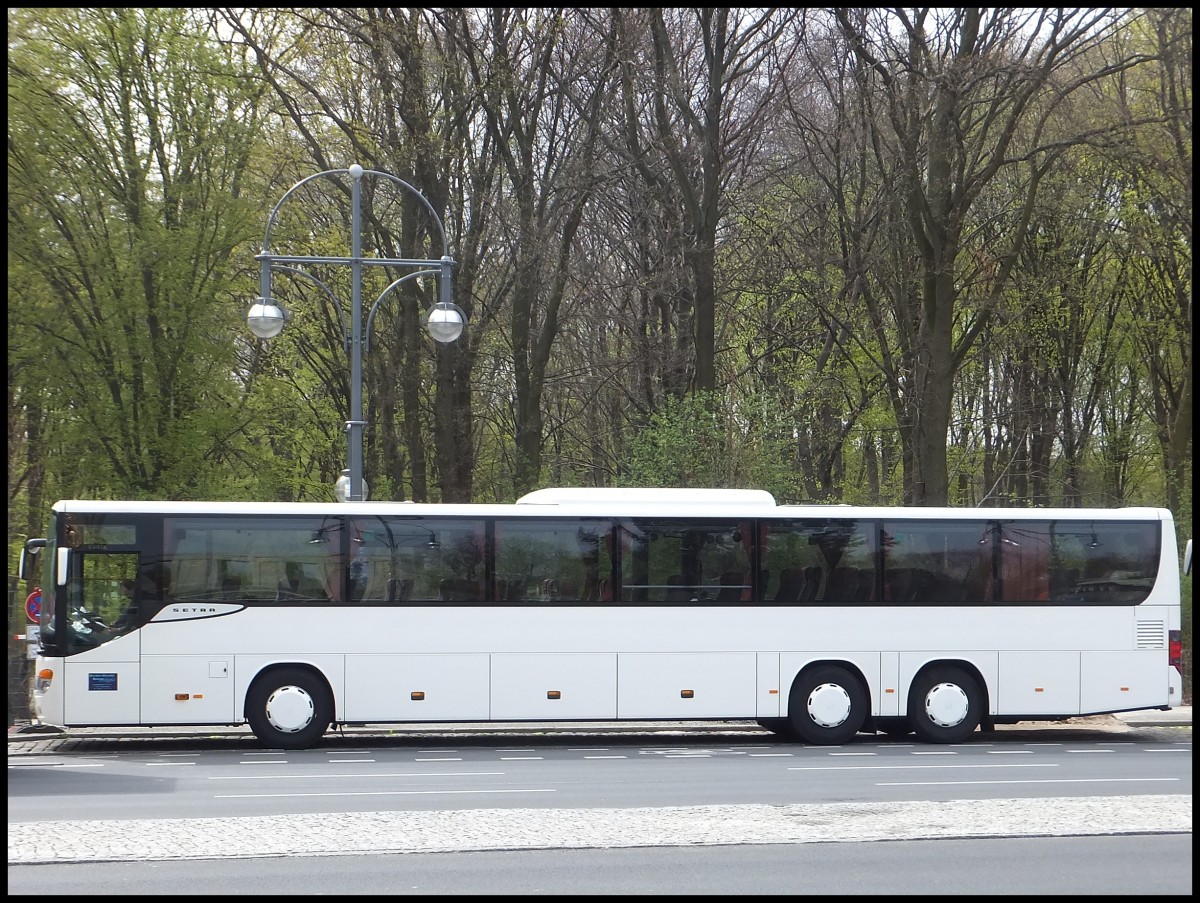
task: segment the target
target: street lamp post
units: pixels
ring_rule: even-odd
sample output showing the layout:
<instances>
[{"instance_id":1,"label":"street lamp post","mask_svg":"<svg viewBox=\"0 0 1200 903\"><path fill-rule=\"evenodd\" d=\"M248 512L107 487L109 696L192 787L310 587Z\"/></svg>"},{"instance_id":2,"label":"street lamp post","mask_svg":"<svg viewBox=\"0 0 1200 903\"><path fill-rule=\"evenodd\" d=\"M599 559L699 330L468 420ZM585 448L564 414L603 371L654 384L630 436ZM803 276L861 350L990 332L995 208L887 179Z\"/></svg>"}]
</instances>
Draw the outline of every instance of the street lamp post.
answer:
<instances>
[{"instance_id":1,"label":"street lamp post","mask_svg":"<svg viewBox=\"0 0 1200 903\"><path fill-rule=\"evenodd\" d=\"M460 336L467 322L464 311L450 301L452 259L442 223L435 210L421 192L403 180L384 172L364 169L357 163L348 168L325 171L310 176L293 185L275 206L268 219L261 253L255 256L261 266L261 294L250 307L247 318L249 328L254 335L266 340L278 336L291 316L272 297L273 272L287 272L305 277L321 289L337 309L345 347L350 356L351 370L350 419L346 421L348 465L337 482L337 495L340 501L362 501L366 496L363 468L362 362L365 343L368 350L371 324L381 302L395 289L408 280L433 274L439 279L439 301L426 313L425 326L430 335L440 343L450 343ZM351 181L352 224L351 229L351 256L345 257L279 255L271 253L271 232L282 205L298 190L315 179L348 175ZM361 184L364 174L385 179L416 195L426 208L442 239L443 253L441 259L363 258L361 251ZM348 264L351 268L350 329L346 330L344 312L336 296L325 283L298 266L304 264ZM364 327L361 296L363 268L367 266L402 267L414 270L390 282L372 305Z\"/></svg>"}]
</instances>

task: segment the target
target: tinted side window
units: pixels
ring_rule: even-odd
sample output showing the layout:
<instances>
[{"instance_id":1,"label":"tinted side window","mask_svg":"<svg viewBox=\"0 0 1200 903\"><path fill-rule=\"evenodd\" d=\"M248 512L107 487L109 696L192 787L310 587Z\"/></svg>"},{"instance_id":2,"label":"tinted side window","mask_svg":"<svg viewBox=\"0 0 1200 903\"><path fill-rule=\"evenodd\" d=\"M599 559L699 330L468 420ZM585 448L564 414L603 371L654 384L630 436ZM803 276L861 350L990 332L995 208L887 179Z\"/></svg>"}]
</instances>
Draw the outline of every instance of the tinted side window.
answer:
<instances>
[{"instance_id":1,"label":"tinted side window","mask_svg":"<svg viewBox=\"0 0 1200 903\"><path fill-rule=\"evenodd\" d=\"M498 519L495 524L495 599L500 603L586 604L611 600L612 558L611 522L601 519L561 519L539 518L521 521Z\"/></svg>"},{"instance_id":2,"label":"tinted side window","mask_svg":"<svg viewBox=\"0 0 1200 903\"><path fill-rule=\"evenodd\" d=\"M167 558L163 564L167 598L176 601L210 601L240 603L289 603L306 604L345 601L349 542L342 517L181 517L164 519Z\"/></svg>"},{"instance_id":3,"label":"tinted side window","mask_svg":"<svg viewBox=\"0 0 1200 903\"><path fill-rule=\"evenodd\" d=\"M878 601L877 555L875 538L876 522L853 519L830 518L771 523L763 543L761 577L766 587L766 601L781 604L825 604L868 605Z\"/></svg>"},{"instance_id":4,"label":"tinted side window","mask_svg":"<svg viewBox=\"0 0 1200 903\"><path fill-rule=\"evenodd\" d=\"M752 545L751 524L732 520L680 521L643 518L626 521L620 525L622 602L640 604L738 604L752 601L751 549Z\"/></svg>"},{"instance_id":5,"label":"tinted side window","mask_svg":"<svg viewBox=\"0 0 1200 903\"><path fill-rule=\"evenodd\" d=\"M1075 519L1050 521L990 521L984 526L980 545L989 550L994 570L992 597L1004 604L1102 604L1124 605L1140 603L1148 596L1155 582L1160 551L1160 530L1157 522L1092 522Z\"/></svg>"},{"instance_id":6,"label":"tinted side window","mask_svg":"<svg viewBox=\"0 0 1200 903\"><path fill-rule=\"evenodd\" d=\"M883 549L883 593L886 604L903 605L979 604L990 599L992 568L991 544L983 524L958 521L886 521L882 524L881 541Z\"/></svg>"},{"instance_id":7,"label":"tinted side window","mask_svg":"<svg viewBox=\"0 0 1200 903\"><path fill-rule=\"evenodd\" d=\"M1113 522L1084 523L1060 521L1051 525L1054 536L1053 555L1051 561L1051 601L1057 604L1138 604L1148 597L1157 577L1161 533L1157 523Z\"/></svg>"},{"instance_id":8,"label":"tinted side window","mask_svg":"<svg viewBox=\"0 0 1200 903\"><path fill-rule=\"evenodd\" d=\"M368 604L483 603L486 598L486 527L484 519L456 518L424 518L379 516L370 518L357 518L352 525L352 545L355 549L348 576L355 600Z\"/></svg>"}]
</instances>

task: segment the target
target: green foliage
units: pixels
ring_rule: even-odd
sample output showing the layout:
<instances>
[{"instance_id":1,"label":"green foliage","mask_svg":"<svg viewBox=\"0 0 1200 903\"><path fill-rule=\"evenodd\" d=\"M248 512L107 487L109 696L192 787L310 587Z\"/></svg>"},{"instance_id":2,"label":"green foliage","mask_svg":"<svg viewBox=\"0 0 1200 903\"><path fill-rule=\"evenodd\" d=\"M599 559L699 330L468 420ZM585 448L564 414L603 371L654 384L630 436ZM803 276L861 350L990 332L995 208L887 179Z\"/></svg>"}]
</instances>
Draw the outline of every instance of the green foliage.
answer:
<instances>
[{"instance_id":1,"label":"green foliage","mask_svg":"<svg viewBox=\"0 0 1200 903\"><path fill-rule=\"evenodd\" d=\"M188 497L239 492L228 471L236 464L241 385L229 376L240 368L231 330L233 252L257 230L258 206L240 198L247 159L257 139L252 95L218 45L200 38L186 11L158 9L10 9L9 225L10 347L17 348L18 416L38 418L39 444L27 450L46 477L45 491L51 496Z\"/></svg>"},{"instance_id":2,"label":"green foliage","mask_svg":"<svg viewBox=\"0 0 1200 903\"><path fill-rule=\"evenodd\" d=\"M729 403L729 397L712 393L700 393L666 401L664 408L651 416L646 426L630 442L627 470L622 474L621 484L632 486L762 488L782 498L795 498L798 484L790 465L790 442L781 438L780 413L767 396L738 408Z\"/></svg>"}]
</instances>

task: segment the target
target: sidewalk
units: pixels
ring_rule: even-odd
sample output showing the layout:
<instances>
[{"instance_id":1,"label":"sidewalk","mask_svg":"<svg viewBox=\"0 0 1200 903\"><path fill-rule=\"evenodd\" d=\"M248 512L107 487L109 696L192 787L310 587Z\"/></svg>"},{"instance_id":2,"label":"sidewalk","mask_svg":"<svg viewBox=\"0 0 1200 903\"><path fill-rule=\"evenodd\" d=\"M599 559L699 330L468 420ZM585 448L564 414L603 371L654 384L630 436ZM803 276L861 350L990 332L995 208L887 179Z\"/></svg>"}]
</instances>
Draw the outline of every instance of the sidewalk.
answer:
<instances>
[{"instance_id":1,"label":"sidewalk","mask_svg":"<svg viewBox=\"0 0 1200 903\"><path fill-rule=\"evenodd\" d=\"M1186 706L1179 706L1167 711L1153 711L1155 710L1122 713L1112 716L1130 726L1192 726L1192 705Z\"/></svg>"},{"instance_id":2,"label":"sidewalk","mask_svg":"<svg viewBox=\"0 0 1200 903\"><path fill-rule=\"evenodd\" d=\"M749 735L774 736L753 721L743 720L706 721L415 723L347 727L331 731L325 737L417 737L496 736L569 735L578 733L645 734L666 738L701 732L744 738ZM9 753L54 751L62 742L92 739L186 739L190 737L221 738L241 738L256 742L248 726L172 726L151 728L119 726L59 729L25 723L10 726L8 731ZM1153 727L1192 727L1192 708L1189 704L1166 711L1143 711L1110 715L1084 716L1056 721L1024 721L1009 725L997 725L997 731L1062 729L1123 730Z\"/></svg>"}]
</instances>

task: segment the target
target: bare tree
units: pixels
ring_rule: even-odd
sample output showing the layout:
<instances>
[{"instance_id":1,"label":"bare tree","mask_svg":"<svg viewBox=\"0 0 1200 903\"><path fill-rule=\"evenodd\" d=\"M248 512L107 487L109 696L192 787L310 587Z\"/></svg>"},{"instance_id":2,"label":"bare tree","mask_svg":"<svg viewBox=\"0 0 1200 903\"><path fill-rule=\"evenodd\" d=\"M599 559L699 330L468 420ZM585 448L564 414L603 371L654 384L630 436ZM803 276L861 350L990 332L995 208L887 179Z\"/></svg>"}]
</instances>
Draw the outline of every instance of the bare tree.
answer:
<instances>
[{"instance_id":1,"label":"bare tree","mask_svg":"<svg viewBox=\"0 0 1200 903\"><path fill-rule=\"evenodd\" d=\"M651 8L616 13L620 35L626 154L640 184L642 233L664 247L656 256L661 269L657 276L659 307L676 329L679 369L668 375L668 391L716 389L717 260L722 222L730 208L728 193L756 164L777 74L796 45L779 40L800 11L768 8L751 11L725 8Z\"/></svg>"},{"instance_id":2,"label":"bare tree","mask_svg":"<svg viewBox=\"0 0 1200 903\"><path fill-rule=\"evenodd\" d=\"M1123 196L1130 200L1122 215L1134 248L1128 259L1138 276L1132 302L1136 305L1131 324L1141 360L1148 363L1147 381L1151 408L1167 481L1167 505L1190 524L1193 380L1192 273L1192 12L1187 9L1148 9L1144 39L1155 58L1154 65L1121 82L1113 93L1122 101L1122 119L1132 127L1147 123L1130 134L1131 140L1114 149L1113 164L1126 172Z\"/></svg>"},{"instance_id":3,"label":"bare tree","mask_svg":"<svg viewBox=\"0 0 1200 903\"><path fill-rule=\"evenodd\" d=\"M558 335L576 236L599 178L594 165L604 109L611 84L612 36L604 18L592 19L590 12L493 7L482 14L467 10L450 10L442 15L449 37L464 60L471 88L480 101L482 129L503 164L503 189L497 193L496 215L505 235L496 248L496 267L509 272L503 297L512 370L512 433L515 443L511 485L517 495L536 487L541 477L546 373Z\"/></svg>"},{"instance_id":4,"label":"bare tree","mask_svg":"<svg viewBox=\"0 0 1200 903\"><path fill-rule=\"evenodd\" d=\"M906 446L906 499L915 504L946 504L948 497L947 441L955 376L997 308L1024 241L1043 177L1068 148L1107 137L1123 127L1120 123L1102 123L1071 108L1086 87L1144 60L1133 52L1106 61L1093 53L1122 22L1108 9L893 9L881 10L835 9L836 23L857 61L858 90L881 101L881 115L867 123L879 168L894 188L905 230L897 235L916 258L915 291L899 286L889 294L898 322L910 325L895 334L905 371L893 375L893 387L904 377L904 391L894 398ZM973 214L980 197L1001 175L1020 190L1002 228L983 229Z\"/></svg>"}]
</instances>

